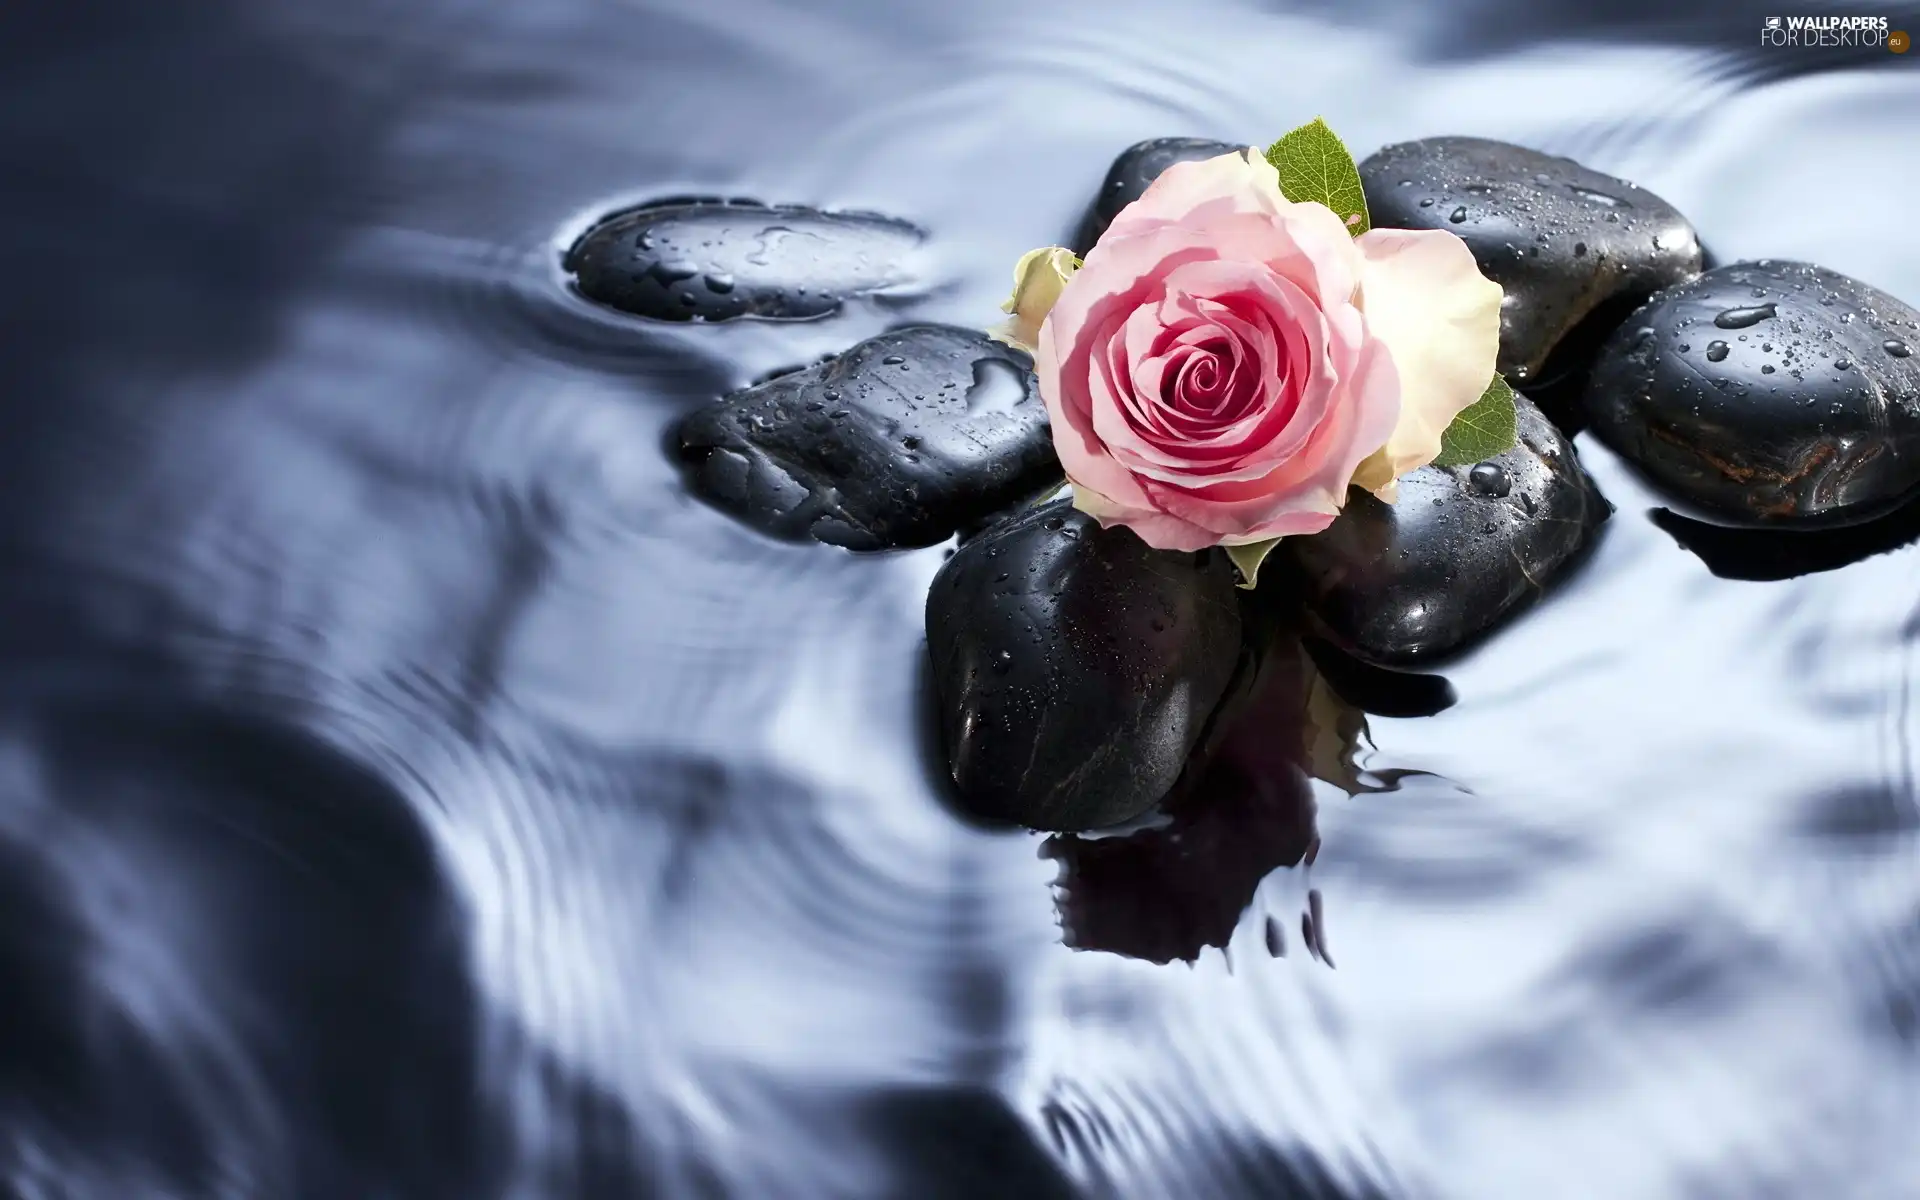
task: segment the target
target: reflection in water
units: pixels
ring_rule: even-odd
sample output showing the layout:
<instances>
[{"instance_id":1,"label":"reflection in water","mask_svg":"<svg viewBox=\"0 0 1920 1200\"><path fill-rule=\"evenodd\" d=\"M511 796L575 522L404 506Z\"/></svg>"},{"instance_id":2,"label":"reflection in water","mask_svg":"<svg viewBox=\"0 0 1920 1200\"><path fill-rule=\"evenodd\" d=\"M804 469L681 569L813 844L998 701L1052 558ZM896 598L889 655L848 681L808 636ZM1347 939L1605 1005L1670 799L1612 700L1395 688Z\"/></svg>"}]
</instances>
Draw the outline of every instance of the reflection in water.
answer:
<instances>
[{"instance_id":1,"label":"reflection in water","mask_svg":"<svg viewBox=\"0 0 1920 1200\"><path fill-rule=\"evenodd\" d=\"M1313 846L1315 804L1308 782L1310 662L1296 637L1278 637L1262 658L1258 674L1246 687L1251 692L1209 749L1204 748L1164 807L1163 822L1131 834L1088 838L1069 835L1048 838L1043 853L1062 862L1060 913L1065 942L1079 949L1110 951L1157 963L1196 959L1205 947L1226 947L1261 882L1278 868L1298 865Z\"/></svg>"},{"instance_id":2,"label":"reflection in water","mask_svg":"<svg viewBox=\"0 0 1920 1200\"><path fill-rule=\"evenodd\" d=\"M1362 4L826 3L203 3L175 10L84 0L32 9L0 43L8 433L0 465L0 1192L25 1197L828 1197L971 1196L1912 1197L1920 970L1913 548L1768 583L1720 578L1643 516L1664 502L1586 438L1580 452L1621 515L1579 578L1410 700L1371 701L1364 789L1306 781L1285 738L1223 752L1155 830L1070 844L968 827L943 808L916 736L924 596L941 551L862 557L762 540L686 496L661 445L676 416L719 391L847 347L898 320L993 321L1019 252L1069 235L1117 149L1155 134L1256 138L1322 111L1359 149L1445 131L1521 140L1639 180L1685 210L1725 258L1807 258L1920 300L1920 249L1879 227L1920 184L1903 144L1920 92L1907 62L1761 51L1739 5ZM927 290L806 323L661 328L595 306L565 288L558 256L595 216L647 199L691 193L891 213L929 230ZM1339 970L1312 961L1295 931L1319 890ZM1838 180L1867 219L1836 218L1807 181ZM1063 946L1047 883L1063 872L1067 931L1089 954Z\"/></svg>"},{"instance_id":3,"label":"reflection in water","mask_svg":"<svg viewBox=\"0 0 1920 1200\"><path fill-rule=\"evenodd\" d=\"M1829 530L1773 530L1729 527L1695 520L1663 508L1654 510L1649 518L1683 547L1695 553L1714 574L1723 578L1762 581L1789 579L1815 572L1836 570L1873 555L1891 552L1920 540L1920 503L1909 502L1892 512L1859 525Z\"/></svg>"}]
</instances>

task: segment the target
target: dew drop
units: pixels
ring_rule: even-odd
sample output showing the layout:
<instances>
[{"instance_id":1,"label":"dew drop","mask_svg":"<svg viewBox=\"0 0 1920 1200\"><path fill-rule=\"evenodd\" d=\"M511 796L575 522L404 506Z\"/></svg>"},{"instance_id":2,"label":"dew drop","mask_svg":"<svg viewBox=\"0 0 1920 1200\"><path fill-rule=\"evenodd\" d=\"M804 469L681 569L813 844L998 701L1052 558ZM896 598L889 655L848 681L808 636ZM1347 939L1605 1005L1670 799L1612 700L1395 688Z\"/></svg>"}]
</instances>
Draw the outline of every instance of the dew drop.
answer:
<instances>
[{"instance_id":1,"label":"dew drop","mask_svg":"<svg viewBox=\"0 0 1920 1200\"><path fill-rule=\"evenodd\" d=\"M1463 205L1454 209L1449 215L1450 222L1455 223L1461 223L1465 221L1467 217L1467 211Z\"/></svg>"},{"instance_id":2,"label":"dew drop","mask_svg":"<svg viewBox=\"0 0 1920 1200\"><path fill-rule=\"evenodd\" d=\"M1843 357L1835 360L1833 365L1836 370L1841 371L1849 370L1853 365L1849 359Z\"/></svg>"},{"instance_id":3,"label":"dew drop","mask_svg":"<svg viewBox=\"0 0 1920 1200\"><path fill-rule=\"evenodd\" d=\"M1587 201L1609 208L1631 207L1625 200L1606 193L1584 188L1574 185L1568 185L1570 190ZM1610 215L1609 219L1618 219L1614 216Z\"/></svg>"},{"instance_id":4,"label":"dew drop","mask_svg":"<svg viewBox=\"0 0 1920 1200\"><path fill-rule=\"evenodd\" d=\"M1486 497L1499 498L1507 496L1511 489L1511 480L1507 471L1502 465L1494 462L1482 462L1471 469L1468 476L1468 484L1476 494Z\"/></svg>"},{"instance_id":5,"label":"dew drop","mask_svg":"<svg viewBox=\"0 0 1920 1200\"><path fill-rule=\"evenodd\" d=\"M1425 208L1433 206L1435 202L1434 198L1428 197L1429 198L1424 198L1419 201L1419 207Z\"/></svg>"},{"instance_id":6,"label":"dew drop","mask_svg":"<svg viewBox=\"0 0 1920 1200\"><path fill-rule=\"evenodd\" d=\"M1755 306L1730 308L1719 313L1714 319L1714 323L1717 327L1725 329L1744 329L1776 316L1776 305L1771 302Z\"/></svg>"},{"instance_id":7,"label":"dew drop","mask_svg":"<svg viewBox=\"0 0 1920 1200\"><path fill-rule=\"evenodd\" d=\"M965 395L965 405L969 413L1006 413L1014 411L1027 397L1027 379L1011 364L997 358L983 358L976 361L973 368L973 381Z\"/></svg>"},{"instance_id":8,"label":"dew drop","mask_svg":"<svg viewBox=\"0 0 1920 1200\"><path fill-rule=\"evenodd\" d=\"M1717 340L1710 343L1707 348L1705 354L1706 359L1711 362L1719 362L1724 360L1730 351L1727 342Z\"/></svg>"},{"instance_id":9,"label":"dew drop","mask_svg":"<svg viewBox=\"0 0 1920 1200\"><path fill-rule=\"evenodd\" d=\"M1907 344L1899 339L1888 339L1882 343L1883 350L1890 355L1897 358L1907 358L1911 352Z\"/></svg>"}]
</instances>

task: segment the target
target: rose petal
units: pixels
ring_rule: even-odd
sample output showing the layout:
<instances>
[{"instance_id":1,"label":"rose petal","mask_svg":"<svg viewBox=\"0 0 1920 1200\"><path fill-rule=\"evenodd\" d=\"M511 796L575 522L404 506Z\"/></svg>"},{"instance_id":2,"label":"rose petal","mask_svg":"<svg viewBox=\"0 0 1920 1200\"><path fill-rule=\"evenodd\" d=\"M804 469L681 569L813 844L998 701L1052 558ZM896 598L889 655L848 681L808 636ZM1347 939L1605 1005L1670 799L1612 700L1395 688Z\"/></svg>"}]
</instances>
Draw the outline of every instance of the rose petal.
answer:
<instances>
[{"instance_id":1,"label":"rose petal","mask_svg":"<svg viewBox=\"0 0 1920 1200\"><path fill-rule=\"evenodd\" d=\"M1277 172L1258 151L1251 148L1203 160L1175 163L1162 172L1138 199L1125 206L1109 225L1101 240L1128 236L1165 224L1193 225L1231 213L1273 215L1290 203L1281 192Z\"/></svg>"},{"instance_id":2,"label":"rose petal","mask_svg":"<svg viewBox=\"0 0 1920 1200\"><path fill-rule=\"evenodd\" d=\"M1402 382L1401 417L1391 436L1361 470L1355 484L1378 492L1409 471L1431 462L1439 453L1443 433L1456 415L1479 399L1494 374L1499 342L1502 288L1483 276L1463 240L1446 231L1375 229L1354 240L1364 259L1361 281L1361 303L1371 335L1388 345Z\"/></svg>"},{"instance_id":3,"label":"rose petal","mask_svg":"<svg viewBox=\"0 0 1920 1200\"><path fill-rule=\"evenodd\" d=\"M1071 277L1078 269L1080 261L1071 251L1061 247L1046 247L1030 251L1019 260L1014 271L1015 284L1013 293L1002 306L1002 311L1013 315L1010 319L990 331L990 336L1032 353L1037 342L1039 329Z\"/></svg>"}]
</instances>

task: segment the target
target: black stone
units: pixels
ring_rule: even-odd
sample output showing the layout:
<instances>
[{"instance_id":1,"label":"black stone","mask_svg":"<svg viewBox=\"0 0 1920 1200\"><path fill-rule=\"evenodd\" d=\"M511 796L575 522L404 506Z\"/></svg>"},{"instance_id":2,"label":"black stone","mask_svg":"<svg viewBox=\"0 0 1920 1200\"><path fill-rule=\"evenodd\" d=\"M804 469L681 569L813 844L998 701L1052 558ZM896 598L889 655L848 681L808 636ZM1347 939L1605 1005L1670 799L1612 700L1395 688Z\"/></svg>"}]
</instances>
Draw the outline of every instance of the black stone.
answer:
<instances>
[{"instance_id":1,"label":"black stone","mask_svg":"<svg viewBox=\"0 0 1920 1200\"><path fill-rule=\"evenodd\" d=\"M975 816L1048 830L1074 831L1111 826L1138 816L1168 794L1235 674L1241 650L1241 619L1231 566L1218 550L1198 554L1152 550L1125 528L1102 529L1063 498L1024 513L963 546L937 575L927 602L928 646L947 759L960 802Z\"/></svg>"},{"instance_id":2,"label":"black stone","mask_svg":"<svg viewBox=\"0 0 1920 1200\"><path fill-rule=\"evenodd\" d=\"M802 207L738 202L703 201L653 205L612 215L588 231L570 249L564 261L583 296L632 314L668 321L721 321L744 317L794 320L826 316L838 311L847 299L907 281L906 257L923 241L922 231L902 221L870 213L830 213Z\"/></svg>"},{"instance_id":3,"label":"black stone","mask_svg":"<svg viewBox=\"0 0 1920 1200\"><path fill-rule=\"evenodd\" d=\"M1612 510L1579 465L1571 445L1525 397L1517 398L1519 445L1490 461L1506 488L1488 487L1489 465L1421 468L1400 479L1398 500L1392 506L1356 489L1336 521L1319 535L1285 540L1309 612L1332 641L1362 661L1399 669L1429 662L1465 647L1537 597L1589 542L1590 536Z\"/></svg>"},{"instance_id":4,"label":"black stone","mask_svg":"<svg viewBox=\"0 0 1920 1200\"><path fill-rule=\"evenodd\" d=\"M1884 292L1832 271L1800 262L1732 263L1654 297L1606 345L1585 390L1585 403L1594 432L1669 493L1714 518L1736 524L1795 527L1849 524L1875 517L1898 505L1920 482L1920 361L1909 350L1920 343L1920 313Z\"/></svg>"},{"instance_id":5,"label":"black stone","mask_svg":"<svg viewBox=\"0 0 1920 1200\"><path fill-rule=\"evenodd\" d=\"M1198 161L1244 150L1245 145L1188 137L1164 137L1140 142L1123 151L1114 161L1091 208L1082 223L1073 248L1083 256L1096 242L1120 211L1142 195L1150 184L1171 165L1179 162Z\"/></svg>"},{"instance_id":6,"label":"black stone","mask_svg":"<svg viewBox=\"0 0 1920 1200\"><path fill-rule=\"evenodd\" d=\"M1653 193L1565 158L1490 139L1440 137L1388 146L1361 162L1360 169L1372 225L1396 228L1433 228L1455 233L1466 241L1485 275L1505 288L1499 368L1514 383L1540 379L1553 350L1585 323L1612 326L1653 292L1691 277L1701 270L1702 253L1694 228L1676 209Z\"/></svg>"},{"instance_id":7,"label":"black stone","mask_svg":"<svg viewBox=\"0 0 1920 1200\"><path fill-rule=\"evenodd\" d=\"M736 391L686 417L678 430L678 450L695 491L723 510L774 536L815 540L856 550L925 546L945 540L957 529L1040 491L1061 477L1028 357L974 330L917 324L878 335L825 362Z\"/></svg>"}]
</instances>

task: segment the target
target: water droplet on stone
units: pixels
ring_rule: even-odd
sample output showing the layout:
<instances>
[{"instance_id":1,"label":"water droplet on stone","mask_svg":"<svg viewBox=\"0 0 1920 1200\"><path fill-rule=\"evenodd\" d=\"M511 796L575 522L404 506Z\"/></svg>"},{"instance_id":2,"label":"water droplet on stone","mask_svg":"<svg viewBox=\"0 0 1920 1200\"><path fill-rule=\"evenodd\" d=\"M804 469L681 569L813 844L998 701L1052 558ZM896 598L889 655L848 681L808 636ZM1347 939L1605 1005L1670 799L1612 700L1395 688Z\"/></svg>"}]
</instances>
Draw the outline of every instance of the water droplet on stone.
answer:
<instances>
[{"instance_id":1,"label":"water droplet on stone","mask_svg":"<svg viewBox=\"0 0 1920 1200\"><path fill-rule=\"evenodd\" d=\"M1763 364L1761 370L1763 374L1770 374L1775 373L1776 368L1770 364Z\"/></svg>"},{"instance_id":2,"label":"water droplet on stone","mask_svg":"<svg viewBox=\"0 0 1920 1200\"><path fill-rule=\"evenodd\" d=\"M726 294L734 290L735 282L732 275L724 272L717 272L704 275L704 282L708 289L717 294Z\"/></svg>"},{"instance_id":3,"label":"water droplet on stone","mask_svg":"<svg viewBox=\"0 0 1920 1200\"><path fill-rule=\"evenodd\" d=\"M1473 467L1468 476L1469 486L1479 495L1492 498L1507 497L1511 488L1511 480L1507 471L1502 465L1492 462L1483 462Z\"/></svg>"},{"instance_id":4,"label":"water droplet on stone","mask_svg":"<svg viewBox=\"0 0 1920 1200\"><path fill-rule=\"evenodd\" d=\"M1461 223L1465 221L1467 217L1467 211L1463 205L1462 207L1456 207L1449 216L1449 220L1453 223Z\"/></svg>"},{"instance_id":5,"label":"water droplet on stone","mask_svg":"<svg viewBox=\"0 0 1920 1200\"><path fill-rule=\"evenodd\" d=\"M1756 306L1731 308L1718 313L1714 319L1714 323L1717 327L1725 329L1744 329L1776 316L1776 305L1772 302ZM1765 295L1764 291L1756 294Z\"/></svg>"},{"instance_id":6,"label":"water droplet on stone","mask_svg":"<svg viewBox=\"0 0 1920 1200\"><path fill-rule=\"evenodd\" d=\"M991 669L995 675L1005 675L1011 670L1013 663L1013 657L1009 651L1001 650L994 655L991 661Z\"/></svg>"},{"instance_id":7,"label":"water droplet on stone","mask_svg":"<svg viewBox=\"0 0 1920 1200\"><path fill-rule=\"evenodd\" d=\"M1835 360L1834 365L1835 369L1841 371L1849 370L1852 366L1851 360L1843 357Z\"/></svg>"},{"instance_id":8,"label":"water droplet on stone","mask_svg":"<svg viewBox=\"0 0 1920 1200\"><path fill-rule=\"evenodd\" d=\"M882 360L883 365L898 365L905 362L904 356L897 355L887 355Z\"/></svg>"},{"instance_id":9,"label":"water droplet on stone","mask_svg":"<svg viewBox=\"0 0 1920 1200\"><path fill-rule=\"evenodd\" d=\"M1610 208L1631 207L1627 201L1609 194L1569 184L1569 189L1584 200Z\"/></svg>"},{"instance_id":10,"label":"water droplet on stone","mask_svg":"<svg viewBox=\"0 0 1920 1200\"><path fill-rule=\"evenodd\" d=\"M1434 198L1428 197L1419 201L1419 206L1424 208L1433 206L1435 202Z\"/></svg>"},{"instance_id":11,"label":"water droplet on stone","mask_svg":"<svg viewBox=\"0 0 1920 1200\"><path fill-rule=\"evenodd\" d=\"M1588 248L1584 242L1576 242L1574 249L1574 253L1576 257L1583 257L1586 255Z\"/></svg>"},{"instance_id":12,"label":"water droplet on stone","mask_svg":"<svg viewBox=\"0 0 1920 1200\"><path fill-rule=\"evenodd\" d=\"M1889 339L1882 343L1883 350L1890 355L1897 358L1907 358L1911 352L1906 343L1898 339Z\"/></svg>"},{"instance_id":13,"label":"water droplet on stone","mask_svg":"<svg viewBox=\"0 0 1920 1200\"><path fill-rule=\"evenodd\" d=\"M982 358L973 365L973 381L965 396L966 409L970 412L1006 413L1012 411L1025 400L1027 392L1026 378L1010 363L998 358Z\"/></svg>"},{"instance_id":14,"label":"water droplet on stone","mask_svg":"<svg viewBox=\"0 0 1920 1200\"><path fill-rule=\"evenodd\" d=\"M1730 351L1727 342L1715 340L1708 345L1704 356L1711 362L1719 362L1724 360Z\"/></svg>"}]
</instances>

